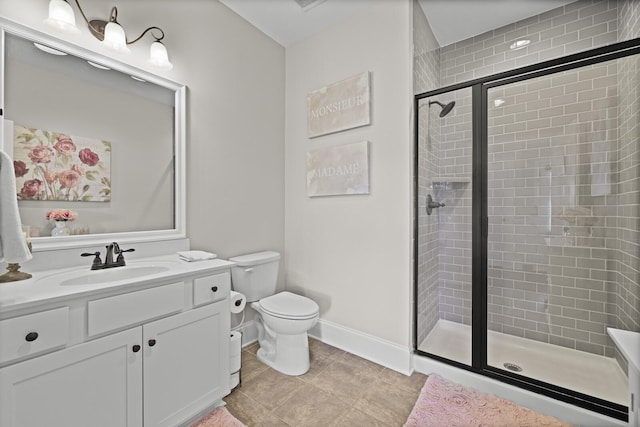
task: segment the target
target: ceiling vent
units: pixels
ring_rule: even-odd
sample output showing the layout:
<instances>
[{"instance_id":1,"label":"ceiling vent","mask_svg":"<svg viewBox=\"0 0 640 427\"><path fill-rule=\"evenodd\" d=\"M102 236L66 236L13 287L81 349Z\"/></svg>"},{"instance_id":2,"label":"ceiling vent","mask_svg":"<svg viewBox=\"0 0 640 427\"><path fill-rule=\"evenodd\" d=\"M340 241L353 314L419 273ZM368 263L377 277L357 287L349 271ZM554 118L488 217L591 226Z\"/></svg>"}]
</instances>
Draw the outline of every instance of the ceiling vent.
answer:
<instances>
[{"instance_id":1,"label":"ceiling vent","mask_svg":"<svg viewBox=\"0 0 640 427\"><path fill-rule=\"evenodd\" d=\"M326 0L294 0L302 9L303 11L307 11L320 4L324 2Z\"/></svg>"}]
</instances>

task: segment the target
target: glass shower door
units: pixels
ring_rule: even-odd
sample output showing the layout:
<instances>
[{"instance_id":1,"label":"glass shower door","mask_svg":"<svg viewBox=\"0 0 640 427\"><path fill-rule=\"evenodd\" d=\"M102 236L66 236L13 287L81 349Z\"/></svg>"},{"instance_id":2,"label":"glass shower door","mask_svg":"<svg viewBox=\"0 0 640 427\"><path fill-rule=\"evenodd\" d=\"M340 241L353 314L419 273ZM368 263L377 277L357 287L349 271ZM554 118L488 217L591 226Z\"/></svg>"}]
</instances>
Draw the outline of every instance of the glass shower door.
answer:
<instances>
[{"instance_id":1,"label":"glass shower door","mask_svg":"<svg viewBox=\"0 0 640 427\"><path fill-rule=\"evenodd\" d=\"M626 236L625 224L637 223L637 174L638 144L627 124L637 116L638 101L633 93L625 93L625 69L634 56L492 87L488 91L488 260L487 264L488 318L487 359L490 366L623 405L629 404L624 363L607 333L607 327L630 327L634 321L624 314L627 306L637 304L637 298L621 288L621 269L638 269L637 253L625 253L625 240L632 239L637 249L638 229ZM626 214L623 200L631 201L636 193L636 210L628 209ZM631 223L620 217L636 215Z\"/></svg>"},{"instance_id":2,"label":"glass shower door","mask_svg":"<svg viewBox=\"0 0 640 427\"><path fill-rule=\"evenodd\" d=\"M421 99L418 105L418 186L416 206L418 223L417 246L417 289L418 307L417 337L418 349L430 354L467 365L471 364L471 224L472 124L472 108L471 87Z\"/></svg>"}]
</instances>

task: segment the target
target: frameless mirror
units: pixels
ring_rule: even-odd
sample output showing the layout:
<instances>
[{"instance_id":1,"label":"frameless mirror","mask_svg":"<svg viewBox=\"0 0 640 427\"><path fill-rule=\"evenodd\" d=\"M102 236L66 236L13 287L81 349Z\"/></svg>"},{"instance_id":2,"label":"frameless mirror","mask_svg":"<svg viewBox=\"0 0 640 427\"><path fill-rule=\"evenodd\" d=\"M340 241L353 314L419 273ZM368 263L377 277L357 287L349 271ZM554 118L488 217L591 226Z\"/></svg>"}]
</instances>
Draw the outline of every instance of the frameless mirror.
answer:
<instances>
[{"instance_id":1,"label":"frameless mirror","mask_svg":"<svg viewBox=\"0 0 640 427\"><path fill-rule=\"evenodd\" d=\"M133 68L42 34L3 23L3 143L1 147L13 158L16 172L16 191L22 222L30 235L35 249L63 246L108 238L152 240L184 235L183 153L184 149L184 86ZM64 222L62 236L51 237L56 222L46 215L53 210L69 210L76 214L75 218Z\"/></svg>"}]
</instances>

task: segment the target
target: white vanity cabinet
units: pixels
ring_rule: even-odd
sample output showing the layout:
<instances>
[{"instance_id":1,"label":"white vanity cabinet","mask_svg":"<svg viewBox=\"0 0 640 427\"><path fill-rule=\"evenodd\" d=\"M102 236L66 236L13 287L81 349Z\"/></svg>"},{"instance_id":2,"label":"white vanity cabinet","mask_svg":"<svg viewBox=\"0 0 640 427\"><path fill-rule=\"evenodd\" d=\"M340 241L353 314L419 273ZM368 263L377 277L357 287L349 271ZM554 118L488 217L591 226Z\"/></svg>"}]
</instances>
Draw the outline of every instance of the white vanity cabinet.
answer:
<instances>
[{"instance_id":1,"label":"white vanity cabinet","mask_svg":"<svg viewBox=\"0 0 640 427\"><path fill-rule=\"evenodd\" d=\"M15 343L4 351L6 360L0 360L0 427L142 427L179 426L205 411L229 393L229 342L230 326L229 291L230 281L228 268L210 273L164 281L155 286L130 288L125 291L84 295L81 299L69 300L67 306L53 309L46 305L42 310L0 320L0 348L4 345L3 338L16 336ZM206 283L217 285L207 303L195 304L202 298L195 298L194 283ZM44 318L56 319L56 327L47 329L41 313L47 313ZM26 334L40 332L39 337L32 343L25 344ZM48 353L36 346L38 339L47 344ZM12 326L10 334L3 334L2 324ZM10 360L11 354L17 354L15 363ZM39 352L30 355L33 347ZM22 329L13 332L17 324ZM59 331L69 332L69 337ZM50 335L56 338L46 341Z\"/></svg>"},{"instance_id":2,"label":"white vanity cabinet","mask_svg":"<svg viewBox=\"0 0 640 427\"><path fill-rule=\"evenodd\" d=\"M143 355L144 427L173 427L193 415L203 410L229 393L229 303L222 301L143 325Z\"/></svg>"},{"instance_id":3,"label":"white vanity cabinet","mask_svg":"<svg viewBox=\"0 0 640 427\"><path fill-rule=\"evenodd\" d=\"M142 426L142 408L140 404L142 397L142 355L140 351L134 353L133 346L142 340L142 330L138 327L0 369L0 425L4 427L69 426L91 426L95 427Z\"/></svg>"}]
</instances>

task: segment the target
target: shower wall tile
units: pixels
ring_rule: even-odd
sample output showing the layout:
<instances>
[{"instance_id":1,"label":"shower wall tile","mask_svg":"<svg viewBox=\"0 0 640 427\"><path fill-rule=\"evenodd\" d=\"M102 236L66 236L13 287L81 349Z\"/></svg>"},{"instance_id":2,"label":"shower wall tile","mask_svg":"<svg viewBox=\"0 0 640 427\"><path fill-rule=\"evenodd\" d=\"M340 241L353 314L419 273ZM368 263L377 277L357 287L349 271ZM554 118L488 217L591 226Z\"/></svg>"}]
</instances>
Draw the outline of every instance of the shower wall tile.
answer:
<instances>
[{"instance_id":1,"label":"shower wall tile","mask_svg":"<svg viewBox=\"0 0 640 427\"><path fill-rule=\"evenodd\" d=\"M504 88L504 105L491 112L489 157L493 168L490 172L491 239L489 243L489 329L607 356L616 356L624 369L625 363L606 334L607 325L640 331L640 230L640 143L640 120L636 117L640 106L640 62L630 58L607 66L596 66ZM419 312L419 341L424 338L438 318L469 324L471 313L471 183L434 185L433 176L471 177L471 105L470 90L438 96L440 102L457 101L454 110L442 120L436 110L420 115L420 135L425 136L419 148L419 193L420 207ZM629 0L582 0L439 49L438 53L416 46L415 85L416 93L640 36L640 2ZM424 200L428 192L448 205L429 217L424 214ZM519 36L532 40L526 49L511 51L507 47ZM426 22L414 24L418 31L429 26ZM544 204L551 201L551 217Z\"/></svg>"},{"instance_id":2,"label":"shower wall tile","mask_svg":"<svg viewBox=\"0 0 640 427\"><path fill-rule=\"evenodd\" d=\"M418 145L418 190L420 203L417 221L419 230L418 234L417 271L417 306L418 328L418 344L423 341L436 323L439 317L438 306L439 294L438 285L438 222L428 221L424 201L433 176L438 173L438 150L440 138L440 127L429 126L434 120L428 116L430 112L425 101L421 106L418 124L420 139ZM421 93L439 87L439 77L440 61L437 44L425 16L418 4L414 1L414 93Z\"/></svg>"},{"instance_id":3,"label":"shower wall tile","mask_svg":"<svg viewBox=\"0 0 640 427\"><path fill-rule=\"evenodd\" d=\"M619 119L619 151L617 172L619 181L618 207L616 216L617 244L613 259L613 272L611 281L617 288L615 305L617 312L617 327L640 332L640 276L638 271L640 267L640 247L638 243L640 239L640 190L640 148L638 142L640 135L640 124L638 120L638 112L640 108L640 95L636 89L640 84L640 60L635 57L620 59L618 90L620 96ZM632 0L619 1L619 27L618 36L621 41L640 37L640 3ZM618 361L625 367L625 359L619 354L615 354Z\"/></svg>"},{"instance_id":4,"label":"shower wall tile","mask_svg":"<svg viewBox=\"0 0 640 427\"><path fill-rule=\"evenodd\" d=\"M633 234L620 244L619 224L634 222L640 182L629 179L625 191L623 159L634 162L633 154L625 155L618 141L623 129L618 127L619 87L617 63L557 75L494 91L490 102L497 98L505 99L504 106L494 109L491 118L489 155L493 166L490 175L491 228L489 278L489 324L491 329L609 356L614 355L615 349L603 328L636 318L639 307L632 297L640 292L624 284L629 275L637 278L638 259L631 259L640 246L640 236ZM440 84L444 86L604 45L618 41L619 1L579 1L440 49ZM439 212L441 318L470 323L470 300L447 297L452 289L464 289L470 294L470 282L448 274L449 250L465 248L469 258L460 260L462 265L470 265L470 238L461 240L454 220L471 206L470 188L458 187L438 195L451 203ZM470 129L460 129L460 123L470 123L470 109L461 112L457 107L470 107L470 97L456 94L454 112L441 121L439 170L442 175L457 176L471 173L471 154L459 148L471 146ZM525 37L532 41L527 48L511 51L508 46L516 39ZM635 265L636 269L626 268L628 275L612 274L611 259L617 265ZM639 30L637 4L629 2L634 15L632 26ZM624 196L630 201L620 209L614 207ZM554 209L550 216L544 207L549 201ZM554 238L553 245L544 241L546 236ZM617 246L628 247L624 256ZM640 136L640 128L635 127L635 137ZM548 186L549 174L553 182Z\"/></svg>"},{"instance_id":5,"label":"shower wall tile","mask_svg":"<svg viewBox=\"0 0 640 427\"><path fill-rule=\"evenodd\" d=\"M445 47L441 49L441 85L445 86L528 65L616 42L618 38L618 9L616 0L595 1L581 0L552 10ZM510 50L509 46L518 39L527 39L531 41L527 47L517 50Z\"/></svg>"}]
</instances>

